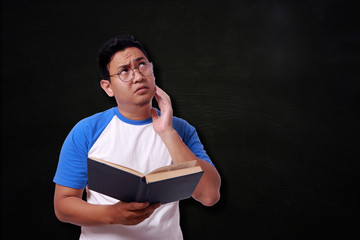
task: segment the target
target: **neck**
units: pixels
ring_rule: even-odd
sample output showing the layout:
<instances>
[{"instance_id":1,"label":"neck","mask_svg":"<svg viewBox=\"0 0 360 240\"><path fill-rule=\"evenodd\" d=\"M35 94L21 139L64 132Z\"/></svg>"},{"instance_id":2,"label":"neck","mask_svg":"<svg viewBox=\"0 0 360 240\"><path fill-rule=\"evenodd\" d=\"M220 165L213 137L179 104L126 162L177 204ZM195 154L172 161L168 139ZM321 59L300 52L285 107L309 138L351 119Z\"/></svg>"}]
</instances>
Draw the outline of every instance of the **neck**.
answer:
<instances>
[{"instance_id":1,"label":"neck","mask_svg":"<svg viewBox=\"0 0 360 240\"><path fill-rule=\"evenodd\" d=\"M147 119L151 117L151 109L152 107L151 102L150 104L143 106L132 107L128 109L128 108L121 107L118 105L119 112L126 118L128 119L135 120L143 120Z\"/></svg>"}]
</instances>

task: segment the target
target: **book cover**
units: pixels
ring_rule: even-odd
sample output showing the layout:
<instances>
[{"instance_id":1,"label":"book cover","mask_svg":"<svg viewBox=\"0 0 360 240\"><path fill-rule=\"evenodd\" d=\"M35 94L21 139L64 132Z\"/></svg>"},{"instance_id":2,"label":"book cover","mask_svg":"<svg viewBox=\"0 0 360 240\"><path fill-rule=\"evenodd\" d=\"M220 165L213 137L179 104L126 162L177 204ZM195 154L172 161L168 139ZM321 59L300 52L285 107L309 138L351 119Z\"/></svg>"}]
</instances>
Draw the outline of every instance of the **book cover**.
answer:
<instances>
[{"instance_id":1,"label":"book cover","mask_svg":"<svg viewBox=\"0 0 360 240\"><path fill-rule=\"evenodd\" d=\"M125 202L143 202L147 201L151 204L155 203L159 203L163 204L188 198L190 198L203 174L203 171L200 166L195 166L195 161L166 166L155 170L147 175L145 175L132 169L98 159L92 158L87 158L88 170L88 188L92 190L109 196Z\"/></svg>"}]
</instances>

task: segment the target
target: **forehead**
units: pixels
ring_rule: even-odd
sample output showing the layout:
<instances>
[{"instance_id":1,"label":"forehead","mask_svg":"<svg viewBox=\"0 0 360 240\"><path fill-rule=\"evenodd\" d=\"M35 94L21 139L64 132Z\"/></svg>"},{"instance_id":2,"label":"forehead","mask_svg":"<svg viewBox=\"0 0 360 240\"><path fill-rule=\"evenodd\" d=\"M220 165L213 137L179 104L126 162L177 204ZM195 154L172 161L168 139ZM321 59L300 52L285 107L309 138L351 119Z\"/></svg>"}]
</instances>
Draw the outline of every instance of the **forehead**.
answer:
<instances>
[{"instance_id":1,"label":"forehead","mask_svg":"<svg viewBox=\"0 0 360 240\"><path fill-rule=\"evenodd\" d=\"M116 52L111 59L110 64L109 62L109 67L113 66L115 67L121 65L127 65L132 63L137 59L142 57L145 59L147 59L145 55L144 55L142 51L135 47L130 47L123 50Z\"/></svg>"}]
</instances>

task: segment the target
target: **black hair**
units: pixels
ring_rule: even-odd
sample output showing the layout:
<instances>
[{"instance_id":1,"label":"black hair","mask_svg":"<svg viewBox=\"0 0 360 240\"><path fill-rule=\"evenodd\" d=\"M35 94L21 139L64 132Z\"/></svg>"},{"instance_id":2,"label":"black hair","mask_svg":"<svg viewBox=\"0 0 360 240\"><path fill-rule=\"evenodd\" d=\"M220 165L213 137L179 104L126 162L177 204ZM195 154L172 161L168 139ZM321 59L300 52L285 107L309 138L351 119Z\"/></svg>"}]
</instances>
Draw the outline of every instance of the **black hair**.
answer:
<instances>
[{"instance_id":1,"label":"black hair","mask_svg":"<svg viewBox=\"0 0 360 240\"><path fill-rule=\"evenodd\" d=\"M110 75L107 66L111 60L112 57L116 52L121 51L129 47L135 47L142 51L146 57L148 59L149 59L147 54L143 46L139 41L135 41L133 36L128 34L123 34L112 38L105 43L101 48L99 52L98 59L98 65L101 78L105 80L110 80Z\"/></svg>"}]
</instances>

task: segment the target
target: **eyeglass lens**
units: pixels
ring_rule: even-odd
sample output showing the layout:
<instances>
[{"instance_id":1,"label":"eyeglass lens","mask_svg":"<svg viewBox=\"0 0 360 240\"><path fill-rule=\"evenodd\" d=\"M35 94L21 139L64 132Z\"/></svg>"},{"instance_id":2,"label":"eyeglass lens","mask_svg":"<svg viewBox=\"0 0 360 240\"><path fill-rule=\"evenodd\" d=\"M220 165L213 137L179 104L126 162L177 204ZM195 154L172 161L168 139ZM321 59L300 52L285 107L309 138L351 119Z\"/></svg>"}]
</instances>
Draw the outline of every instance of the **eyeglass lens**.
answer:
<instances>
[{"instance_id":1,"label":"eyeglass lens","mask_svg":"<svg viewBox=\"0 0 360 240\"><path fill-rule=\"evenodd\" d=\"M127 82L132 80L135 74L135 69L139 69L137 70L144 76L148 76L152 74L153 72L152 65L151 63L147 63L145 64L140 64L137 68L131 69L123 70L119 75L120 80Z\"/></svg>"}]
</instances>

